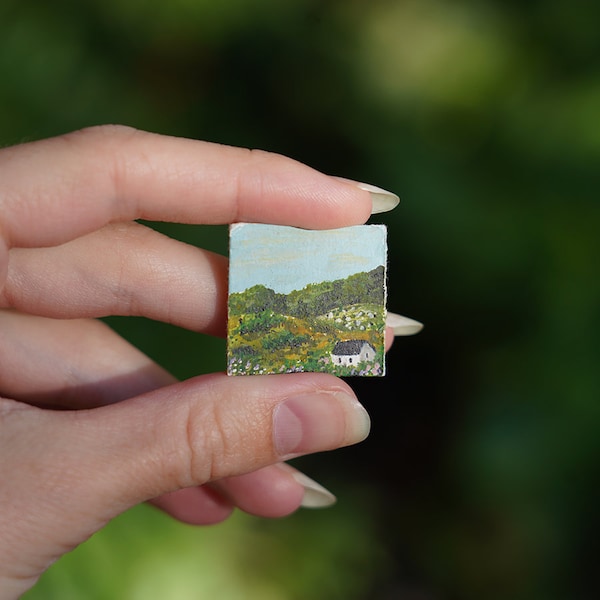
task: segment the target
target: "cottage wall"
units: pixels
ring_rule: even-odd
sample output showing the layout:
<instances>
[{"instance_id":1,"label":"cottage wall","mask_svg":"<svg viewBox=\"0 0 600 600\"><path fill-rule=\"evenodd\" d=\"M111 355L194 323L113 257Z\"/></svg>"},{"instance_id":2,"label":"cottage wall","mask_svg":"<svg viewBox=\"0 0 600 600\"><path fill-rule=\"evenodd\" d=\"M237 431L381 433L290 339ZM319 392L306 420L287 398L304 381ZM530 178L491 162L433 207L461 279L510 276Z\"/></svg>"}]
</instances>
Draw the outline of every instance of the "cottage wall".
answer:
<instances>
[{"instance_id":1,"label":"cottage wall","mask_svg":"<svg viewBox=\"0 0 600 600\"><path fill-rule=\"evenodd\" d=\"M368 344L364 344L361 349L359 357L359 362L372 362L375 357L375 352L373 348Z\"/></svg>"},{"instance_id":2,"label":"cottage wall","mask_svg":"<svg viewBox=\"0 0 600 600\"><path fill-rule=\"evenodd\" d=\"M375 361L375 351L371 345L365 342L361 347L359 352L354 354L338 354L332 353L331 358L333 363L340 366L345 366L352 367L364 362L369 363Z\"/></svg>"},{"instance_id":3,"label":"cottage wall","mask_svg":"<svg viewBox=\"0 0 600 600\"><path fill-rule=\"evenodd\" d=\"M360 361L359 359L359 355L334 355L332 356L334 364L345 366L353 366L357 365Z\"/></svg>"}]
</instances>

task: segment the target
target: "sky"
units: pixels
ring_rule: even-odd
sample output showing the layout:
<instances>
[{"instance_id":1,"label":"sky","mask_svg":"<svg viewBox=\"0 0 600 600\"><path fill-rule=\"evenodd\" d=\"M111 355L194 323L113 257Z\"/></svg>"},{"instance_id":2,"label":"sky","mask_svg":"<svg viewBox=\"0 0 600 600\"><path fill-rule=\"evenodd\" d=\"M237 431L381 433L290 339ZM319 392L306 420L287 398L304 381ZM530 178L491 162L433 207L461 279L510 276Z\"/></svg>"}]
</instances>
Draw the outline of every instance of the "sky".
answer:
<instances>
[{"instance_id":1,"label":"sky","mask_svg":"<svg viewBox=\"0 0 600 600\"><path fill-rule=\"evenodd\" d=\"M381 265L386 265L387 257L386 228L382 225L365 225L332 230L306 230L283 226L243 223L230 226L230 274L229 285L230 293L240 292L257 284L261 284L279 293L286 293L304 288L307 284L340 279L359 272L367 272Z\"/></svg>"}]
</instances>

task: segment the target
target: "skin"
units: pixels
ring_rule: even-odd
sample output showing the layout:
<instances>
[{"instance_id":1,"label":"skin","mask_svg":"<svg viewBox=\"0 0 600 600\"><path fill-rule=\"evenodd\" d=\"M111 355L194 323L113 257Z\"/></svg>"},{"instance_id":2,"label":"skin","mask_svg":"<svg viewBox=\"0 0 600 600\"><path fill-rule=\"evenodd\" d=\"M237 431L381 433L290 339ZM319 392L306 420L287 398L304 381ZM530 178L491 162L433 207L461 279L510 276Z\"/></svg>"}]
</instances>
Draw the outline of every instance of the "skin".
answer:
<instances>
[{"instance_id":1,"label":"skin","mask_svg":"<svg viewBox=\"0 0 600 600\"><path fill-rule=\"evenodd\" d=\"M141 315L212 335L224 335L227 280L227 259L163 236L133 221L140 219L212 224L248 221L327 229L364 223L371 213L370 193L278 155L150 134L123 127L107 126L0 150L0 487L0 599L16 598L32 586L48 566L128 508L148 500L177 519L194 524L212 524L226 519L235 507L262 517L281 517L299 508L304 491L284 461L298 455L338 448L365 439L369 421L348 385L327 373L234 378L215 373L180 382L95 318L107 315Z\"/></svg>"}]
</instances>

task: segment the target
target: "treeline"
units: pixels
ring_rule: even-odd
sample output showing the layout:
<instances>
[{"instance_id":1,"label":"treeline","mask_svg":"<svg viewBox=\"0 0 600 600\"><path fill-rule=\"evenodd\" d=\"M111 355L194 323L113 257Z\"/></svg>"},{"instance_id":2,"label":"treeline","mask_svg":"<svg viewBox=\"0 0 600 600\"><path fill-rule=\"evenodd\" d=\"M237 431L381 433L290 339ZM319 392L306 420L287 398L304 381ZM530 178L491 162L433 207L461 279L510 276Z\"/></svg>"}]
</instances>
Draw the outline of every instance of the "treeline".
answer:
<instances>
[{"instance_id":1,"label":"treeline","mask_svg":"<svg viewBox=\"0 0 600 600\"><path fill-rule=\"evenodd\" d=\"M229 300L229 312L234 315L255 314L265 311L302 318L319 316L341 307L362 303L384 305L384 282L385 275L383 266L379 266L371 271L358 273L342 279L311 284L300 290L293 291L288 294L280 294L271 289L259 284L247 289L243 292L231 294Z\"/></svg>"}]
</instances>

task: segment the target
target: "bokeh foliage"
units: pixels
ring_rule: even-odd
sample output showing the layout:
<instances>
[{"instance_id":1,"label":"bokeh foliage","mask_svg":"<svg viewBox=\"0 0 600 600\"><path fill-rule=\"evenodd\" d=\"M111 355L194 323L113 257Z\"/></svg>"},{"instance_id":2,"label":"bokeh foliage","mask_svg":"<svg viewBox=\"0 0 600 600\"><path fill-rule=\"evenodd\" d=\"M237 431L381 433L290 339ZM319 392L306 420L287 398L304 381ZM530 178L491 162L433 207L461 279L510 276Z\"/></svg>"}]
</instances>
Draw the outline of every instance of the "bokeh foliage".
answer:
<instances>
[{"instance_id":1,"label":"bokeh foliage","mask_svg":"<svg viewBox=\"0 0 600 600\"><path fill-rule=\"evenodd\" d=\"M28 598L338 598L550 599L597 597L598 475L600 408L600 235L600 118L600 4L582 0L455 0L254 0L174 0L170 2L131 0L4 0L0 5L0 143L6 145L100 123L118 122L154 131L282 152L331 173L377 184L401 194L400 208L375 220L388 224L390 241L390 308L426 322L426 330L416 338L396 340L384 381L352 382L374 418L372 438L356 448L302 460L301 467L338 493L339 506L322 513L302 512L286 520L268 523L238 515L231 523L200 531L177 525L143 507L125 515L52 569ZM223 343L145 320L112 319L113 326L181 378L224 367ZM160 230L197 245L226 253L226 228L159 225Z\"/></svg>"}]
</instances>

